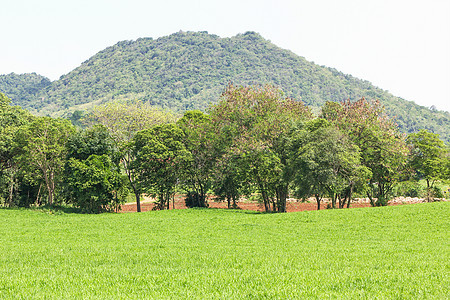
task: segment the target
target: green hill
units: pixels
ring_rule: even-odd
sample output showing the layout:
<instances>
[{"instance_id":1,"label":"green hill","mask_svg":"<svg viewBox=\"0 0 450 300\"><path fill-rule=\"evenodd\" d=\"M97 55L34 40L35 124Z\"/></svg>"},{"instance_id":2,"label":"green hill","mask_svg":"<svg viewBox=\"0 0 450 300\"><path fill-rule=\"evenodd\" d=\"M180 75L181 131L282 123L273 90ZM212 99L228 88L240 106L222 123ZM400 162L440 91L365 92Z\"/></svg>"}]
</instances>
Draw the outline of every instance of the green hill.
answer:
<instances>
[{"instance_id":1,"label":"green hill","mask_svg":"<svg viewBox=\"0 0 450 300\"><path fill-rule=\"evenodd\" d=\"M348 98L355 100L364 97L372 99L380 99L387 109L387 113L392 116L397 116L397 121L404 132L411 132L424 128L440 134L445 141L450 141L450 113L432 110L398 98L366 81L344 74L336 70L315 64L287 50L281 49L256 33L249 32L229 38L223 38L203 32L179 32L168 36L156 39L144 38L133 41L123 41L100 52L81 64L82 65L45 88L34 98L16 98L8 94L15 104L37 111L41 114L61 115L68 110L85 109L93 105L121 99L138 99L161 107L179 111L195 109L205 110L209 104L217 101L221 93L229 82L239 85L258 84L273 84L278 86L289 96L302 101L313 107L319 107L329 100L340 101Z\"/></svg>"},{"instance_id":2,"label":"green hill","mask_svg":"<svg viewBox=\"0 0 450 300\"><path fill-rule=\"evenodd\" d=\"M14 104L35 112L41 107L38 100L41 93L45 88L51 85L51 81L45 77L35 73L19 74L11 73L7 75L0 75L0 91L8 96L12 100Z\"/></svg>"}]
</instances>

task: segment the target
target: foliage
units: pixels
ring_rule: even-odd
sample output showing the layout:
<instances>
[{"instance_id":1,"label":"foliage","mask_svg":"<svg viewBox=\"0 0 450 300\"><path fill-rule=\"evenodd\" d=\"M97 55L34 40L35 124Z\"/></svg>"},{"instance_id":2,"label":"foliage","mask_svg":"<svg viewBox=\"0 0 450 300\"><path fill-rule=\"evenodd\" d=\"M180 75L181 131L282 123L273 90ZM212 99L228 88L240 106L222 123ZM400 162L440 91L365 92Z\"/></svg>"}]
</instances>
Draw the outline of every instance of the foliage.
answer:
<instances>
[{"instance_id":1,"label":"foliage","mask_svg":"<svg viewBox=\"0 0 450 300\"><path fill-rule=\"evenodd\" d=\"M61 181L61 171L64 165L66 154L66 149L65 144L68 139L74 132L74 128L69 121L61 119L53 119L49 117L40 117L35 119L30 123L25 125L20 128L17 134L17 146L20 150L20 162L23 167L29 167L39 169L39 175L44 181L47 192L49 205L53 204L54 197Z\"/></svg>"},{"instance_id":2,"label":"foliage","mask_svg":"<svg viewBox=\"0 0 450 300\"><path fill-rule=\"evenodd\" d=\"M384 110L379 101L368 101L363 98L355 102L348 101L344 101L339 104L327 102L322 111L321 116L333 122L340 130L348 135L353 143L358 146L361 151L361 159L363 164L372 171L372 176L369 182L369 188L367 195L374 206L386 205L391 196L394 186L406 171L406 162L408 150L405 141L405 136L399 132L397 125L388 116L384 114Z\"/></svg>"},{"instance_id":3,"label":"foliage","mask_svg":"<svg viewBox=\"0 0 450 300\"><path fill-rule=\"evenodd\" d=\"M413 133L408 136L408 143L411 147L410 162L411 167L416 171L418 176L426 179L427 183L427 197L428 201L431 201L433 185L436 180L450 180L450 174L448 169L450 158L450 149L439 139L439 135L421 129L418 133Z\"/></svg>"},{"instance_id":4,"label":"foliage","mask_svg":"<svg viewBox=\"0 0 450 300\"><path fill-rule=\"evenodd\" d=\"M119 209L121 203L123 203L128 192L126 188L126 180L121 174L117 152L117 148L106 127L99 125L78 132L70 137L66 144L67 152L67 160L65 164L65 184L67 195L67 202L72 203L84 212L91 213L98 213L106 211L113 211Z\"/></svg>"},{"instance_id":5,"label":"foliage","mask_svg":"<svg viewBox=\"0 0 450 300\"><path fill-rule=\"evenodd\" d=\"M305 130L301 130L296 134L295 138L292 157L294 161L293 165L295 177L295 184L298 191L297 193L303 197L315 196L319 210L321 199L328 196L332 201L332 207L336 209L336 200L339 200L339 208L343 208L346 204L349 208L354 190L363 190L363 185L372 175L369 169L361 164L361 154L359 148L349 140L349 137L344 134L330 123L323 119L316 119L307 123Z\"/></svg>"},{"instance_id":6,"label":"foliage","mask_svg":"<svg viewBox=\"0 0 450 300\"><path fill-rule=\"evenodd\" d=\"M292 126L297 122L311 117L310 110L301 102L288 98L284 98L280 90L271 86L261 86L239 87L230 85L223 94L219 103L211 108L211 119L222 153L218 156L221 169L225 171L231 167L235 171L248 178L233 178L227 175L219 177L232 182L247 182L256 186L262 198L266 211L284 212L288 193L290 180L288 170L288 154L286 150L287 136ZM242 188L238 186L232 187L228 186L228 193L235 193ZM225 163L233 163L227 168ZM234 161L230 161L228 157L233 157ZM237 165L232 165L239 160ZM220 187L224 182L219 182Z\"/></svg>"},{"instance_id":7,"label":"foliage","mask_svg":"<svg viewBox=\"0 0 450 300\"><path fill-rule=\"evenodd\" d=\"M401 197L399 196L410 197L423 197L423 194L425 194L424 190L421 184L417 181L407 180L409 181L403 181L399 183L396 187L396 193L395 191L396 196Z\"/></svg>"},{"instance_id":8,"label":"foliage","mask_svg":"<svg viewBox=\"0 0 450 300\"><path fill-rule=\"evenodd\" d=\"M137 132L151 127L157 125L171 122L175 120L175 116L170 113L151 106L140 101L132 102L115 102L100 106L95 107L89 114L85 116L82 122L89 127L99 124L105 126L114 140L119 150L119 155L121 163L129 181L130 186L135 195L137 206L137 210L140 211L140 199L141 191L136 181L137 175L131 165L135 158L132 152L132 139Z\"/></svg>"},{"instance_id":9,"label":"foliage","mask_svg":"<svg viewBox=\"0 0 450 300\"><path fill-rule=\"evenodd\" d=\"M118 150L114 140L111 136L108 130L105 126L101 125L95 125L87 129L78 131L75 135L70 136L66 144L67 150L67 157L76 159L81 160L85 160L91 155L107 155L112 158Z\"/></svg>"},{"instance_id":10,"label":"foliage","mask_svg":"<svg viewBox=\"0 0 450 300\"><path fill-rule=\"evenodd\" d=\"M12 100L13 104L29 110L34 113L38 111L42 108L42 104L40 96L45 89L51 85L51 81L45 77L35 73L19 74L12 73L5 75L0 75L0 92L4 93Z\"/></svg>"},{"instance_id":11,"label":"foliage","mask_svg":"<svg viewBox=\"0 0 450 300\"><path fill-rule=\"evenodd\" d=\"M218 153L216 146L214 132L211 126L210 117L200 111L196 110L186 112L182 118L177 121L177 124L184 133L183 142L187 151L190 153L190 158L186 163L181 174L181 179L185 190L195 196L199 203L199 207L207 207L206 194L211 186L211 176Z\"/></svg>"},{"instance_id":12,"label":"foliage","mask_svg":"<svg viewBox=\"0 0 450 300\"><path fill-rule=\"evenodd\" d=\"M117 165L112 162L110 157L106 154L100 155L91 154L86 160L81 160L74 158L69 158L66 167L66 171L71 175L67 177L67 185L69 189L70 199L73 204L78 207L84 212L91 213L98 213L106 211L115 211L119 209L121 204L127 195L124 178L121 175Z\"/></svg>"},{"instance_id":13,"label":"foliage","mask_svg":"<svg viewBox=\"0 0 450 300\"><path fill-rule=\"evenodd\" d=\"M174 196L176 186L179 181L179 177L182 170L186 163L191 160L190 154L186 149L183 143L184 132L174 124L163 124L138 132L135 136L133 142L133 154L135 157L132 166L138 176L137 180L143 192L153 195L157 195L158 199L156 209L164 209L169 208L170 199Z\"/></svg>"},{"instance_id":14,"label":"foliage","mask_svg":"<svg viewBox=\"0 0 450 300\"><path fill-rule=\"evenodd\" d=\"M368 209L330 210L284 214L260 214L242 211L196 209L149 212L134 214L85 215L52 210L30 210L0 209L0 250L2 254L0 262L0 298L5 299L185 299L423 299L448 299L448 254L450 250L448 239L448 218L442 217L450 215L450 202L439 202Z\"/></svg>"},{"instance_id":15,"label":"foliage","mask_svg":"<svg viewBox=\"0 0 450 300\"><path fill-rule=\"evenodd\" d=\"M229 38L223 38L203 32L179 32L174 34L156 39L144 38L133 41L123 41L101 51L58 80L49 84L48 79L42 78L40 84L38 75L20 75L10 74L0 78L0 90L10 96L15 104L38 112L42 115L56 113L59 117L66 111L83 110L88 105L93 105L119 100L137 99L149 104L182 112L195 109L205 110L211 102L215 104L229 81L236 85L269 84L279 87L290 97L301 100L307 105L320 108L327 101L337 102L347 99L355 101L363 97L380 100L391 117L395 117L402 131L406 133L416 132L420 129L426 129L439 134L444 141L450 142L450 113L442 111L432 110L394 96L368 82L343 73L331 68L317 65L289 51L278 47L254 32L248 32ZM20 91L25 86L38 87L40 92Z\"/></svg>"},{"instance_id":16,"label":"foliage","mask_svg":"<svg viewBox=\"0 0 450 300\"><path fill-rule=\"evenodd\" d=\"M186 207L191 208L198 207L196 208L208 207L208 205L204 198L198 193L195 191L189 191L186 195L185 199L185 203Z\"/></svg>"}]
</instances>

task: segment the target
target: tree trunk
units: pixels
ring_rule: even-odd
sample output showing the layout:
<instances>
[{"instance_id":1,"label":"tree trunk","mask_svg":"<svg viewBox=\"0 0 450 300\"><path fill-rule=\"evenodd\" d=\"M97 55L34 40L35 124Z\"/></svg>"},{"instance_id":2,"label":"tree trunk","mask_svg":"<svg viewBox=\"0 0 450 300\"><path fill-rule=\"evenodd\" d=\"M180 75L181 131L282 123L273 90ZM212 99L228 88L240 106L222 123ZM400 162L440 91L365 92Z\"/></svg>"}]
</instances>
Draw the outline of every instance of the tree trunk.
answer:
<instances>
[{"instance_id":1,"label":"tree trunk","mask_svg":"<svg viewBox=\"0 0 450 300\"><path fill-rule=\"evenodd\" d=\"M52 187L49 176L48 175L47 171L44 167L42 170L43 172L44 178L48 193L48 204L51 206L53 203L53 192Z\"/></svg>"},{"instance_id":2,"label":"tree trunk","mask_svg":"<svg viewBox=\"0 0 450 300\"><path fill-rule=\"evenodd\" d=\"M336 201L337 195L334 193L331 194L332 202L332 208L335 209L336 207Z\"/></svg>"},{"instance_id":3,"label":"tree trunk","mask_svg":"<svg viewBox=\"0 0 450 300\"><path fill-rule=\"evenodd\" d=\"M430 193L430 185L428 177L426 180L427 184L427 202L431 202L430 197L431 196Z\"/></svg>"},{"instance_id":4,"label":"tree trunk","mask_svg":"<svg viewBox=\"0 0 450 300\"><path fill-rule=\"evenodd\" d=\"M352 199L353 189L353 182L350 186L349 196L348 197L347 208L348 208L350 207L350 203Z\"/></svg>"},{"instance_id":5,"label":"tree trunk","mask_svg":"<svg viewBox=\"0 0 450 300\"><path fill-rule=\"evenodd\" d=\"M374 207L375 207L375 203L374 200L369 192L367 192L367 195L370 201L371 206Z\"/></svg>"},{"instance_id":6,"label":"tree trunk","mask_svg":"<svg viewBox=\"0 0 450 300\"><path fill-rule=\"evenodd\" d=\"M12 173L10 180L9 198L8 205L10 206L12 206L13 200L14 184L14 176Z\"/></svg>"},{"instance_id":7,"label":"tree trunk","mask_svg":"<svg viewBox=\"0 0 450 300\"><path fill-rule=\"evenodd\" d=\"M39 202L40 195L42 184L40 183L39 187L38 192L35 203L39 206L40 206L40 200Z\"/></svg>"},{"instance_id":8,"label":"tree trunk","mask_svg":"<svg viewBox=\"0 0 450 300\"><path fill-rule=\"evenodd\" d=\"M234 196L232 197L233 201L233 208L236 209L237 207L236 200L236 196Z\"/></svg>"},{"instance_id":9,"label":"tree trunk","mask_svg":"<svg viewBox=\"0 0 450 300\"><path fill-rule=\"evenodd\" d=\"M175 192L172 196L172 203L173 205L172 204L174 210L175 208Z\"/></svg>"},{"instance_id":10,"label":"tree trunk","mask_svg":"<svg viewBox=\"0 0 450 300\"><path fill-rule=\"evenodd\" d=\"M279 188L277 193L278 195L278 212L286 212L287 210L286 206L287 206L288 189L288 185L284 185Z\"/></svg>"},{"instance_id":11,"label":"tree trunk","mask_svg":"<svg viewBox=\"0 0 450 300\"><path fill-rule=\"evenodd\" d=\"M133 183L132 186L135 196L137 207L137 212L141 212L140 198L140 194L138 190L135 187Z\"/></svg>"},{"instance_id":12,"label":"tree trunk","mask_svg":"<svg viewBox=\"0 0 450 300\"><path fill-rule=\"evenodd\" d=\"M320 194L315 194L315 196L317 204L317 210L320 210L321 198L319 195Z\"/></svg>"}]
</instances>

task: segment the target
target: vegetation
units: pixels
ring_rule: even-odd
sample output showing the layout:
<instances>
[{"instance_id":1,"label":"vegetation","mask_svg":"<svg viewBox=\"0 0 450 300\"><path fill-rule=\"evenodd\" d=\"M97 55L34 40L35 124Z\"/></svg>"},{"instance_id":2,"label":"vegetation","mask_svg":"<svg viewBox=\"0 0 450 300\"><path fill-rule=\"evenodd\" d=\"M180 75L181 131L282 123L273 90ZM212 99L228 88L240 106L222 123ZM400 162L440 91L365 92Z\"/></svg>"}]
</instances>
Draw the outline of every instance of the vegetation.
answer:
<instances>
[{"instance_id":1,"label":"vegetation","mask_svg":"<svg viewBox=\"0 0 450 300\"><path fill-rule=\"evenodd\" d=\"M5 93L12 99L14 104L43 115L49 114L70 117L95 105L118 100L138 100L162 108L182 112L197 109L205 111L211 103L216 103L229 82L238 85L270 84L281 88L286 96L302 101L307 105L316 109L322 106L328 101L338 102L348 99L355 101L363 97L380 100L386 108L386 113L392 117L397 116L396 120L402 132L409 133L425 129L438 134L446 142L450 142L450 113L426 108L393 96L389 93L364 81L323 66L319 66L273 44L256 33L249 32L229 38L223 38L203 32L179 32L168 36L155 39L145 38L134 41L122 41L98 53L83 63L76 69L50 84L47 79L34 75L19 75L11 74L0 77L0 91Z\"/></svg>"},{"instance_id":2,"label":"vegetation","mask_svg":"<svg viewBox=\"0 0 450 300\"><path fill-rule=\"evenodd\" d=\"M0 75L0 91L8 96L8 98L12 99L13 104L25 108L34 113L37 113L42 107L41 99L40 95L44 89L48 87L53 83L47 78L35 73L19 74L11 73L6 75Z\"/></svg>"},{"instance_id":3,"label":"vegetation","mask_svg":"<svg viewBox=\"0 0 450 300\"><path fill-rule=\"evenodd\" d=\"M66 190L67 202L71 203L80 208L83 212L94 213L99 213L105 211L114 211L119 209L121 203L125 201L128 191L125 177L121 172L119 161L118 149L115 145L113 139L109 133L107 128L101 125L95 125L97 126L78 132L70 137L66 144L67 154L65 168Z\"/></svg>"},{"instance_id":4,"label":"vegetation","mask_svg":"<svg viewBox=\"0 0 450 300\"><path fill-rule=\"evenodd\" d=\"M135 196L137 204L138 211L140 211L140 197L142 193L140 186L136 180L137 175L135 171L136 169L132 167L132 163L135 159L132 147L133 147L132 140L135 134L140 131L151 128L153 126L174 121L175 117L171 113L165 112L157 108L138 101L130 103L120 102L109 103L103 106L96 107L80 121L86 126L91 127L99 124L104 126L108 131L110 135L113 139L118 151L117 154L129 181L130 186Z\"/></svg>"},{"instance_id":5,"label":"vegetation","mask_svg":"<svg viewBox=\"0 0 450 300\"><path fill-rule=\"evenodd\" d=\"M417 133L409 134L408 141L412 148L410 162L411 167L416 171L418 176L425 178L427 185L427 200L431 201L432 196L431 192L435 182L438 180L444 180L450 178L450 165L449 148L440 140L438 135L422 130Z\"/></svg>"},{"instance_id":6,"label":"vegetation","mask_svg":"<svg viewBox=\"0 0 450 300\"><path fill-rule=\"evenodd\" d=\"M410 135L408 148L403 134L399 133L395 123L385 115L379 103L362 99L355 102L326 103L319 117L314 118L309 108L299 101L284 97L279 90L271 86L240 87L229 85L218 103L210 108L208 115L200 111L188 111L177 122L175 116L140 102L131 104L115 103L99 106L81 120L87 127L76 131L68 120L45 117L32 117L19 108L12 106L3 95L1 120L5 127L0 138L2 165L0 181L4 189L0 196L4 206L16 206L73 204L85 212L97 213L118 210L132 190L136 200L138 213L142 194L152 195L158 198L155 209L168 209L176 191L185 191L187 207L208 207L207 197L210 193L228 202L228 207L237 208L239 199L244 196L257 198L264 206L266 212L286 212L286 205L289 194L304 198L315 197L320 210L320 201L325 197L332 199L332 208L349 208L355 195L368 197L373 206L384 206L400 190L396 187L401 180L428 180L428 200L445 197L439 190L430 193L435 181L449 181L450 151L436 135L425 132ZM412 170L418 175L412 179Z\"/></svg>"},{"instance_id":7,"label":"vegetation","mask_svg":"<svg viewBox=\"0 0 450 300\"><path fill-rule=\"evenodd\" d=\"M396 299L444 299L449 297L448 259L449 247L448 237L449 227L448 218L450 206L448 202L441 202L368 209L330 210L284 214L261 214L242 211L196 209L124 214L89 215L64 213L65 211L0 209L0 271L2 278L0 285L0 299L26 298L41 299L47 298L182 299L274 299L373 298Z\"/></svg>"},{"instance_id":8,"label":"vegetation","mask_svg":"<svg viewBox=\"0 0 450 300\"><path fill-rule=\"evenodd\" d=\"M408 150L406 144L404 135L400 133L396 124L388 116L384 114L384 109L378 101L373 102L361 99L355 102L345 101L340 104L329 102L322 108L322 116L331 121L340 129L348 134L349 140L353 142L361 151L361 158L362 164L369 168L372 173L369 183L369 188L367 194L372 204L378 206L387 205L388 197L395 185L400 179L406 170L406 162Z\"/></svg>"}]
</instances>

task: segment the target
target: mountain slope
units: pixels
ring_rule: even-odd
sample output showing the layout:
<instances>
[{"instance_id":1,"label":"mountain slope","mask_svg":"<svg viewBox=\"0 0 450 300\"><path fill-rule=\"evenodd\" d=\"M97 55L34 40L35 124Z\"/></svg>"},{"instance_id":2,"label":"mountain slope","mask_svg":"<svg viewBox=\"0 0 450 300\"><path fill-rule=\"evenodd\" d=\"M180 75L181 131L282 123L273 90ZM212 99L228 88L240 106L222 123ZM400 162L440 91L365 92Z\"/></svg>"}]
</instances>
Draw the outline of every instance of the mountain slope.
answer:
<instances>
[{"instance_id":1,"label":"mountain slope","mask_svg":"<svg viewBox=\"0 0 450 300\"><path fill-rule=\"evenodd\" d=\"M0 75L0 91L8 96L12 101L16 105L24 107L22 108L27 108L33 111L33 105L39 102L38 100L40 95L45 88L51 85L51 81L47 78L38 74L34 73L20 74L11 73L6 75Z\"/></svg>"},{"instance_id":2,"label":"mountain slope","mask_svg":"<svg viewBox=\"0 0 450 300\"><path fill-rule=\"evenodd\" d=\"M249 32L229 38L223 38L203 32L179 32L156 40L149 38L121 42L98 53L71 72L44 88L34 100L27 103L21 102L22 107L33 107L43 114L61 115L64 110L83 109L92 105L120 99L138 99L165 108L181 111L193 109L206 109L210 103L216 102L227 84L231 82L238 85L259 84L273 84L279 86L287 96L300 100L313 107L319 107L329 100L340 101L348 98L355 100L364 97L371 99L380 99L391 116L398 116L397 121L404 132L411 132L423 128L439 133L444 140L450 141L450 114L442 111L434 111L396 97L366 81L361 80L326 67L316 65L289 51L280 48L253 32Z\"/></svg>"}]
</instances>

